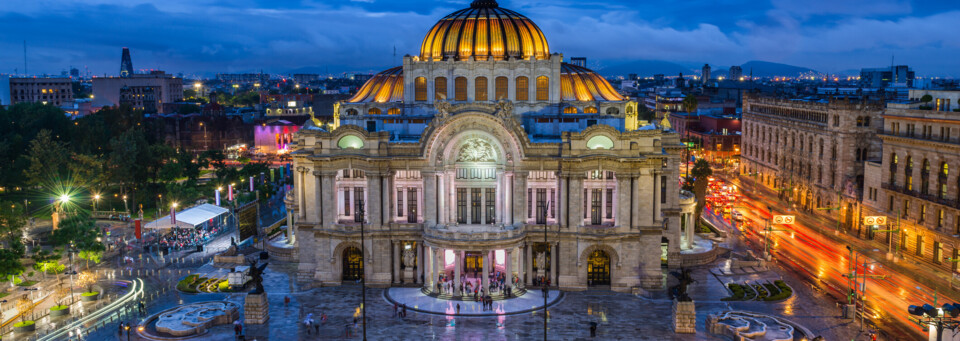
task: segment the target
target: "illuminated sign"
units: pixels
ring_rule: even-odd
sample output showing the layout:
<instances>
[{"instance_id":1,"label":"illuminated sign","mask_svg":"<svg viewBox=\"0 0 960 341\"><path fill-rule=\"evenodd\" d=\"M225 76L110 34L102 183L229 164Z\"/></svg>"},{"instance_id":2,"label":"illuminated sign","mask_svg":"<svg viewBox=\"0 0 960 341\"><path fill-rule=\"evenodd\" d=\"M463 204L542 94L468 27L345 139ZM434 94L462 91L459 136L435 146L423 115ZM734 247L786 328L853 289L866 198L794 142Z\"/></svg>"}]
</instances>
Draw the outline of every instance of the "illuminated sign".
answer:
<instances>
[{"instance_id":1,"label":"illuminated sign","mask_svg":"<svg viewBox=\"0 0 960 341\"><path fill-rule=\"evenodd\" d=\"M773 224L793 224L795 221L795 216L791 215L774 215L772 221Z\"/></svg>"}]
</instances>

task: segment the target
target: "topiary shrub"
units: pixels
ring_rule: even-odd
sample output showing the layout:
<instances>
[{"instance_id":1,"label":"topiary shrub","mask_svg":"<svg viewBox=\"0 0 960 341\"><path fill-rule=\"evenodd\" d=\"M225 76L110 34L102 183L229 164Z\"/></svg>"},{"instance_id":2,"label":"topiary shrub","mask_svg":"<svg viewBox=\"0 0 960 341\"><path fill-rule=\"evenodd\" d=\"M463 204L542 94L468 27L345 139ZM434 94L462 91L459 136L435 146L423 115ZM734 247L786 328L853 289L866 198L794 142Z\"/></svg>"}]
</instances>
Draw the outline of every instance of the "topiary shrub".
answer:
<instances>
[{"instance_id":1,"label":"topiary shrub","mask_svg":"<svg viewBox=\"0 0 960 341\"><path fill-rule=\"evenodd\" d=\"M782 280L778 280L773 283L780 292L778 294L769 296L764 299L766 301L777 301L786 299L792 296L792 288L783 281Z\"/></svg>"},{"instance_id":2,"label":"topiary shrub","mask_svg":"<svg viewBox=\"0 0 960 341\"><path fill-rule=\"evenodd\" d=\"M739 301L743 300L745 296L745 292L743 287L738 284L734 283L729 283L728 288L733 292L732 296L720 299L723 301Z\"/></svg>"}]
</instances>

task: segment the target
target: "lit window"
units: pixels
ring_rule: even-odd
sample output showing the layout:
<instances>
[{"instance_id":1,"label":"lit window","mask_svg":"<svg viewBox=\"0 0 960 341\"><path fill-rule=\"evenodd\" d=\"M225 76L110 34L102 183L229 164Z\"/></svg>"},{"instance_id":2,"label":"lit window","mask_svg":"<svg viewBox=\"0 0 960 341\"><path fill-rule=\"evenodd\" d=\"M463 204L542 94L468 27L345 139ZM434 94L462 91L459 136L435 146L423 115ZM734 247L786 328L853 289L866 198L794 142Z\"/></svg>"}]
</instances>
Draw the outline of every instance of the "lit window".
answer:
<instances>
[{"instance_id":1,"label":"lit window","mask_svg":"<svg viewBox=\"0 0 960 341\"><path fill-rule=\"evenodd\" d=\"M529 99L528 93L529 81L527 77L521 76L516 78L516 101L528 101Z\"/></svg>"},{"instance_id":2,"label":"lit window","mask_svg":"<svg viewBox=\"0 0 960 341\"><path fill-rule=\"evenodd\" d=\"M444 77L436 77L434 84L435 89L435 93L434 100L448 100L447 91L447 79Z\"/></svg>"},{"instance_id":3,"label":"lit window","mask_svg":"<svg viewBox=\"0 0 960 341\"><path fill-rule=\"evenodd\" d=\"M537 101L547 101L549 98L549 84L548 77L544 76L540 76L537 79L536 87L537 85Z\"/></svg>"},{"instance_id":4,"label":"lit window","mask_svg":"<svg viewBox=\"0 0 960 341\"><path fill-rule=\"evenodd\" d=\"M368 115L379 115L381 114L381 110L378 108L372 108L368 110Z\"/></svg>"},{"instance_id":5,"label":"lit window","mask_svg":"<svg viewBox=\"0 0 960 341\"><path fill-rule=\"evenodd\" d=\"M415 80L415 101L427 101L427 89L426 78L422 77L417 77Z\"/></svg>"},{"instance_id":6,"label":"lit window","mask_svg":"<svg viewBox=\"0 0 960 341\"><path fill-rule=\"evenodd\" d=\"M467 101L467 79L464 77L456 77L455 80L455 96L454 100L459 101Z\"/></svg>"},{"instance_id":7,"label":"lit window","mask_svg":"<svg viewBox=\"0 0 960 341\"><path fill-rule=\"evenodd\" d=\"M488 100L488 83L486 77L477 77L475 80L475 101L484 101Z\"/></svg>"},{"instance_id":8,"label":"lit window","mask_svg":"<svg viewBox=\"0 0 960 341\"><path fill-rule=\"evenodd\" d=\"M495 78L495 100L506 99L508 98L508 78L503 76Z\"/></svg>"}]
</instances>

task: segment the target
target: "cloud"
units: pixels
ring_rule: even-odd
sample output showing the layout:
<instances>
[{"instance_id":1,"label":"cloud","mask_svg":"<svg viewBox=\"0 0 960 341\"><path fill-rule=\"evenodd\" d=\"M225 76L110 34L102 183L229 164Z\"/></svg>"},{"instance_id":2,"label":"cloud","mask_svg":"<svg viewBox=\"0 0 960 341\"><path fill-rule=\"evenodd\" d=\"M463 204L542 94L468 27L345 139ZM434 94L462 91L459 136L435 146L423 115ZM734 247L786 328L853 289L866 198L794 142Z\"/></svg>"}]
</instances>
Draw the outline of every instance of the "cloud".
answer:
<instances>
[{"instance_id":1,"label":"cloud","mask_svg":"<svg viewBox=\"0 0 960 341\"><path fill-rule=\"evenodd\" d=\"M804 0L800 1L796 0L773 0L772 4L775 8L791 14L800 16L829 15L842 15L863 16L886 15L896 15L909 14L912 9L910 1L904 0Z\"/></svg>"}]
</instances>

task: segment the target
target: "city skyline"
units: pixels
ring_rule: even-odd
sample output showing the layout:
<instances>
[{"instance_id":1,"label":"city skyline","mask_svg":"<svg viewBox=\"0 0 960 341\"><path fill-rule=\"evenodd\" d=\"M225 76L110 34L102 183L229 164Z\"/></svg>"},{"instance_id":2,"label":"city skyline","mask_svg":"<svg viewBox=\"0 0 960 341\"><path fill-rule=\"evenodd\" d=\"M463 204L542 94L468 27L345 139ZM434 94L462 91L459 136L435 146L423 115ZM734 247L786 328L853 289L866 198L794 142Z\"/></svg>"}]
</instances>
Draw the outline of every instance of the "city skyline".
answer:
<instances>
[{"instance_id":1,"label":"city skyline","mask_svg":"<svg viewBox=\"0 0 960 341\"><path fill-rule=\"evenodd\" d=\"M77 1L13 1L0 8L0 29L10 33L1 40L0 73L24 72L23 44L26 40L28 69L31 74L56 74L72 66L96 75L117 75L121 47L130 47L137 69L160 69L192 76L211 76L217 72L309 73L372 72L400 64L403 54L417 55L425 28L439 16L467 5L468 1L415 1L403 3L368 0L300 2L243 1L224 3L217 1L139 1L85 0ZM531 16L550 39L550 51L563 53L565 57L587 56L588 66L597 70L635 60L666 60L686 66L708 63L725 67L758 60L802 66L828 73L853 73L861 68L888 66L891 62L910 65L921 76L960 77L957 58L948 58L960 51L960 45L950 39L948 27L960 20L960 6L946 1L813 1L798 5L792 2L731 0L723 3L692 1L670 5L613 1L602 4L567 1L501 1L504 5Z\"/></svg>"}]
</instances>

